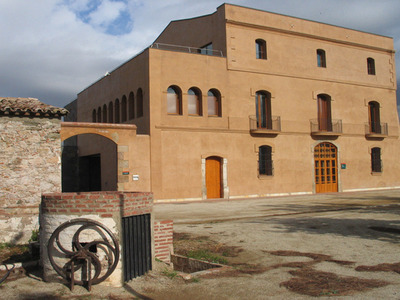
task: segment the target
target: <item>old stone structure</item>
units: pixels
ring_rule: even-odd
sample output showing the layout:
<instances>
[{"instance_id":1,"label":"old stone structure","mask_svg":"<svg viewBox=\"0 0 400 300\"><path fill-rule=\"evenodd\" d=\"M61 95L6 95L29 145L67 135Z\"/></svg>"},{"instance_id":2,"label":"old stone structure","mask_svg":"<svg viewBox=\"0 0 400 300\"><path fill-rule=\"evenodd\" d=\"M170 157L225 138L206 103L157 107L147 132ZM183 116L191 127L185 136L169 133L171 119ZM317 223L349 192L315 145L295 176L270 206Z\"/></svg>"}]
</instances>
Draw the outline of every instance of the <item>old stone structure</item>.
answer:
<instances>
[{"instance_id":1,"label":"old stone structure","mask_svg":"<svg viewBox=\"0 0 400 300\"><path fill-rule=\"evenodd\" d=\"M76 109L76 120L80 122L133 124L137 126L137 148L148 155L137 164L126 165L114 178L129 174L123 188L127 190L153 191L155 201L165 201L252 197L377 189L400 187L399 140L399 122L396 106L395 58L392 38L311 21L223 3L213 14L185 20L172 21L150 47L146 49L79 93L73 105ZM114 161L108 162L109 155L101 152L104 142L92 140L88 142L82 137L78 142L79 154L96 156L101 162L101 176L106 177L109 171L116 169ZM142 156L132 148L126 155L132 161ZM107 188L103 177L102 189Z\"/></svg>"},{"instance_id":2,"label":"old stone structure","mask_svg":"<svg viewBox=\"0 0 400 300\"><path fill-rule=\"evenodd\" d=\"M116 237L120 247L120 258L114 273L103 283L107 285L121 286L127 280L125 272L136 271L136 276L141 275L151 269L151 261L154 257L170 263L170 255L172 247L172 239L173 225L171 220L159 221L154 222L153 209L153 197L152 193L108 191L108 192L51 193L42 195L40 219L41 233L40 237L41 243L41 260L43 268L43 274L46 281L60 280L61 278L54 270L49 260L48 247L48 242L55 229L62 224L78 218L83 218L88 220L97 221L108 228ZM67 250L71 251L74 230L68 232L61 237ZM99 237L95 231L90 234L86 234L79 242L90 242ZM138 217L145 218L149 218L144 223L140 222ZM139 265L143 265L141 270L134 270ZM131 221L132 227L128 226ZM146 237L149 238L146 244Z\"/></svg>"},{"instance_id":3,"label":"old stone structure","mask_svg":"<svg viewBox=\"0 0 400 300\"><path fill-rule=\"evenodd\" d=\"M0 235L0 242L23 243L27 242L31 235L32 230L38 229L38 219L39 207L42 192L61 192L61 164L60 153L61 149L60 130L60 118L67 114L68 110L44 104L37 99L29 98L0 98Z\"/></svg>"},{"instance_id":4,"label":"old stone structure","mask_svg":"<svg viewBox=\"0 0 400 300\"><path fill-rule=\"evenodd\" d=\"M152 214L153 199L151 193L115 192L95 192L93 193L52 193L43 195L40 218L41 232L41 258L43 269L44 279L47 281L55 280L60 278L55 272L50 263L47 250L47 243L56 228L63 223L78 218L82 218L97 221L109 228L117 238L120 248L121 253L117 267L113 274L104 282L107 284L121 286L123 283L123 264L125 263L123 259L124 239L122 233L123 230L122 219L131 216ZM68 247L67 250L72 251L72 237L74 232L67 238L63 237L66 241L64 247ZM88 240L79 240L81 241L90 242L94 241L90 235L85 238ZM148 259L152 258L153 254L148 252ZM94 232L93 234L97 239L98 237Z\"/></svg>"}]
</instances>

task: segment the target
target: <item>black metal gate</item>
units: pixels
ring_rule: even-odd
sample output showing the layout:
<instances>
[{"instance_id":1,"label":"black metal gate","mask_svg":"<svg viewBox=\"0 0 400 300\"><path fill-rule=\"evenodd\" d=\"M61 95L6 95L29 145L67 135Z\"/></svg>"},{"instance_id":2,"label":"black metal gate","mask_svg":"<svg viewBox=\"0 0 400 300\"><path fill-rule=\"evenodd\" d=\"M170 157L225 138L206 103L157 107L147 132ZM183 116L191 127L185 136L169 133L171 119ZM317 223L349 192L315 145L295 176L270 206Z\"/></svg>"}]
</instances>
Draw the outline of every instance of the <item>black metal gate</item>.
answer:
<instances>
[{"instance_id":1,"label":"black metal gate","mask_svg":"<svg viewBox=\"0 0 400 300\"><path fill-rule=\"evenodd\" d=\"M151 233L151 214L146 214L144 215L139 215L122 218L123 238L123 248L124 270L124 280L128 281L136 277L143 275L148 271L152 269Z\"/></svg>"}]
</instances>

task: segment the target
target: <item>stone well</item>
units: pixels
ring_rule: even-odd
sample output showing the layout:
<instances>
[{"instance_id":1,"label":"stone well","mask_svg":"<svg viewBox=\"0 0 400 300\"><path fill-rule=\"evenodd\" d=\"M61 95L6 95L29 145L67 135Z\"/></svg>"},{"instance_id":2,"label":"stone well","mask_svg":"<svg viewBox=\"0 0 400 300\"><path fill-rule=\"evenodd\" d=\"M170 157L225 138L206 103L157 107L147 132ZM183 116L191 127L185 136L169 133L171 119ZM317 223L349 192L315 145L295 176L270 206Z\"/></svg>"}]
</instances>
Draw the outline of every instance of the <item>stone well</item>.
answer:
<instances>
[{"instance_id":1,"label":"stone well","mask_svg":"<svg viewBox=\"0 0 400 300\"><path fill-rule=\"evenodd\" d=\"M124 277L125 266L130 263L124 261L124 252L129 245L125 248L123 234L123 219L135 216L146 216L147 220L150 220L150 228L151 244L153 244L153 217L151 216L153 204L153 197L152 193L131 192L117 192L90 192L68 193L55 193L43 194L42 198L40 216L40 240L41 262L43 269L43 274L45 281L62 281L62 279L55 271L50 262L47 247L51 236L56 229L58 227L65 222L82 218L97 221L109 229L116 238L119 244L119 261L113 273L105 280L100 284L115 286L122 286L126 278L126 274ZM97 238L95 231L92 236L87 232L80 242L89 242ZM73 235L75 231L71 232L65 232L62 238L72 245ZM145 258L148 262L150 259L150 269L154 250L150 249L150 257ZM102 265L107 263L102 261Z\"/></svg>"}]
</instances>

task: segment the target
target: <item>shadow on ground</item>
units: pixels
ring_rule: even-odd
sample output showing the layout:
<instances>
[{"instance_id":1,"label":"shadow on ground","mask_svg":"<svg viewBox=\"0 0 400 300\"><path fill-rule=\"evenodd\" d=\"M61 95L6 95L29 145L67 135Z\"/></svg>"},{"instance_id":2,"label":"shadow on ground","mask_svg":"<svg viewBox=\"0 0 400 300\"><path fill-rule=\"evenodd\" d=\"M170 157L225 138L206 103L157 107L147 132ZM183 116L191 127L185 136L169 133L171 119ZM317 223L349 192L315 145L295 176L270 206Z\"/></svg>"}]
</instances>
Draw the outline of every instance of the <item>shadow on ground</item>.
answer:
<instances>
[{"instance_id":1,"label":"shadow on ground","mask_svg":"<svg viewBox=\"0 0 400 300\"><path fill-rule=\"evenodd\" d=\"M359 214L361 218L353 217L340 218L340 216L332 217L304 216L306 217L277 217L259 218L249 221L241 221L247 223L271 224L276 231L292 233L297 232L304 232L310 234L333 234L348 237L354 237L366 239L383 241L393 243L400 243L400 220L396 215L390 219L380 220L369 218L368 219L362 218L364 212L380 214L385 213L389 213L397 215L400 214L400 206L396 206L397 211L392 207L387 207L369 208L361 210L357 210L354 214Z\"/></svg>"}]
</instances>

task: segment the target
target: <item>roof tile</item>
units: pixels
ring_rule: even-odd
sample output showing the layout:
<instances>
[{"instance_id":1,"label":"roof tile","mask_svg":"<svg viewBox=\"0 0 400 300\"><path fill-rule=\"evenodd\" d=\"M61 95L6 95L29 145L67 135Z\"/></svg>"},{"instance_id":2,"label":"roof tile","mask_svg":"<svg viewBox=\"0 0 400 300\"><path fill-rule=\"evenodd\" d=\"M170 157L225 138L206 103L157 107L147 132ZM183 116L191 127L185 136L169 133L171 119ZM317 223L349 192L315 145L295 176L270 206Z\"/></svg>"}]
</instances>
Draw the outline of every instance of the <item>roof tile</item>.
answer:
<instances>
[{"instance_id":1,"label":"roof tile","mask_svg":"<svg viewBox=\"0 0 400 300\"><path fill-rule=\"evenodd\" d=\"M51 117L60 117L64 115L68 114L68 110L64 108L60 108L50 105L44 103L35 98L4 97L6 98L0 98L0 115L11 115L28 116Z\"/></svg>"}]
</instances>

